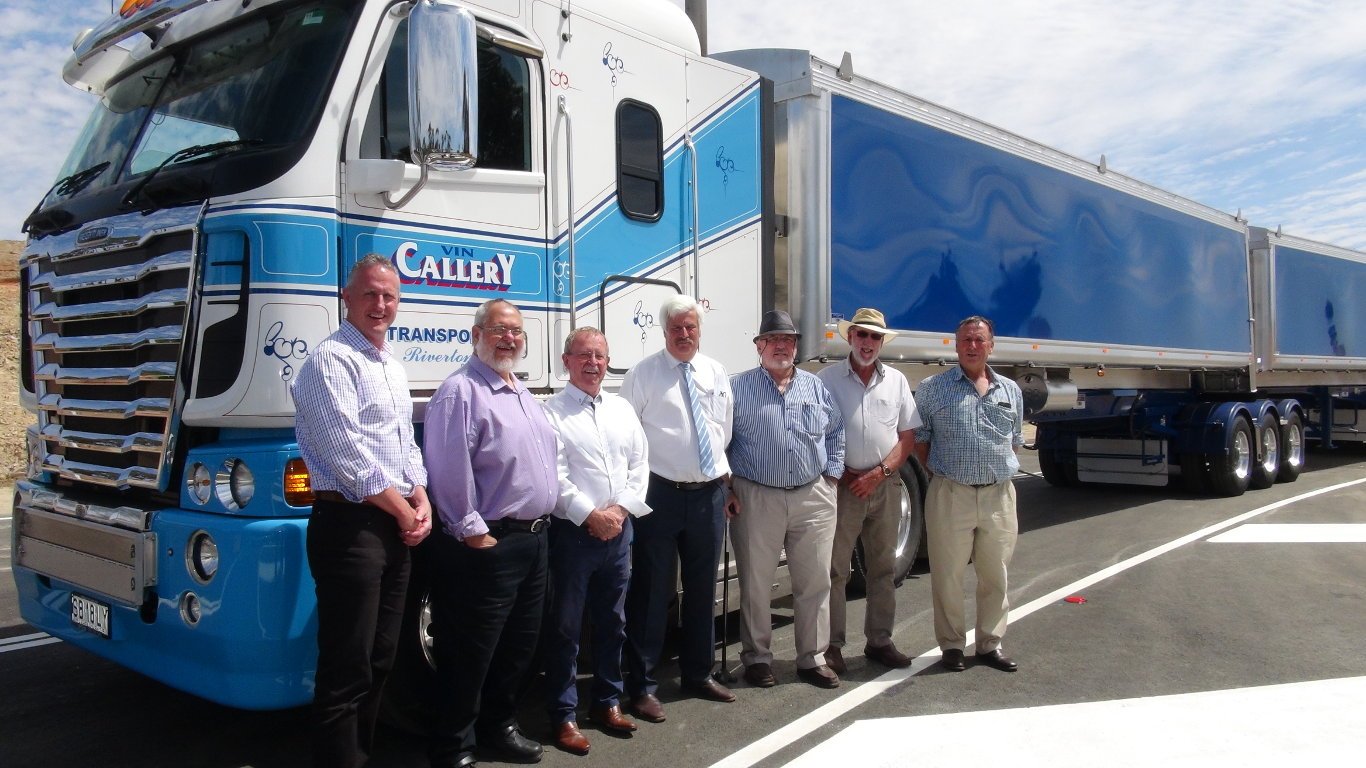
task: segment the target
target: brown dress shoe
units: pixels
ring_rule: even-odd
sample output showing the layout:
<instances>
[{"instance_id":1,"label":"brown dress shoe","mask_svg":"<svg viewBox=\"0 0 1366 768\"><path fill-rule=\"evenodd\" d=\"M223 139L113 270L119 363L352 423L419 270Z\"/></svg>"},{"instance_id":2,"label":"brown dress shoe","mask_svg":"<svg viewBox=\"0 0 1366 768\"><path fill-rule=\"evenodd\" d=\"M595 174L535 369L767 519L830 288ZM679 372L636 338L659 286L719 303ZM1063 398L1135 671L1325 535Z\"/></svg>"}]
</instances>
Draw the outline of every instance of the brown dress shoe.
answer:
<instances>
[{"instance_id":1,"label":"brown dress shoe","mask_svg":"<svg viewBox=\"0 0 1366 768\"><path fill-rule=\"evenodd\" d=\"M701 681L684 683L680 686L684 692L697 697L723 703L735 702L736 697L729 689L717 682L710 676Z\"/></svg>"},{"instance_id":2,"label":"brown dress shoe","mask_svg":"<svg viewBox=\"0 0 1366 768\"><path fill-rule=\"evenodd\" d=\"M607 730L623 733L629 733L637 730L637 724L625 716L619 705L613 705L609 707L599 707L590 709L589 718Z\"/></svg>"},{"instance_id":3,"label":"brown dress shoe","mask_svg":"<svg viewBox=\"0 0 1366 768\"><path fill-rule=\"evenodd\" d=\"M764 688L773 687L776 683L776 679L769 664L761 663L756 663L747 666L744 675L745 680L752 686Z\"/></svg>"},{"instance_id":4,"label":"brown dress shoe","mask_svg":"<svg viewBox=\"0 0 1366 768\"><path fill-rule=\"evenodd\" d=\"M829 689L837 688L840 684L839 677L826 664L815 667L798 669L797 674L800 679L817 687Z\"/></svg>"},{"instance_id":5,"label":"brown dress shoe","mask_svg":"<svg viewBox=\"0 0 1366 768\"><path fill-rule=\"evenodd\" d=\"M888 645L875 647L871 646L865 647L864 652L865 657L886 667L899 669L909 667L912 663L912 658L898 651L894 645L889 643Z\"/></svg>"},{"instance_id":6,"label":"brown dress shoe","mask_svg":"<svg viewBox=\"0 0 1366 768\"><path fill-rule=\"evenodd\" d=\"M557 747L564 751L578 755L587 755L590 750L590 742L582 733L574 720L556 726L554 734L554 740Z\"/></svg>"},{"instance_id":7,"label":"brown dress shoe","mask_svg":"<svg viewBox=\"0 0 1366 768\"><path fill-rule=\"evenodd\" d=\"M647 693L636 697L632 700L632 708L639 717L649 722L656 723L664 722L666 718L662 705L656 696Z\"/></svg>"},{"instance_id":8,"label":"brown dress shoe","mask_svg":"<svg viewBox=\"0 0 1366 768\"><path fill-rule=\"evenodd\" d=\"M966 667L963 650L959 649L944 649L942 653L941 665L948 670L956 672L964 671Z\"/></svg>"},{"instance_id":9,"label":"brown dress shoe","mask_svg":"<svg viewBox=\"0 0 1366 768\"><path fill-rule=\"evenodd\" d=\"M829 646L824 654L826 665L838 675L844 675L847 671L847 666L843 658L841 648L836 646Z\"/></svg>"}]
</instances>

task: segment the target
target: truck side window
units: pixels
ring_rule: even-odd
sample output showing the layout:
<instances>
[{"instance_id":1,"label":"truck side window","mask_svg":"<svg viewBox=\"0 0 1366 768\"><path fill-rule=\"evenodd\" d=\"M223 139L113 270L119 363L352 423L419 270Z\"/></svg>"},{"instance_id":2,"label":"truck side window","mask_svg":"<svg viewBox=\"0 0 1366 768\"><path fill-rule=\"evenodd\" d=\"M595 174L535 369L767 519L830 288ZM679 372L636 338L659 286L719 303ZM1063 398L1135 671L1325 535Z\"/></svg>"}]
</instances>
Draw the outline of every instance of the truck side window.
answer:
<instances>
[{"instance_id":1,"label":"truck side window","mask_svg":"<svg viewBox=\"0 0 1366 768\"><path fill-rule=\"evenodd\" d=\"M479 91L478 158L477 167L518 171L532 171L530 84L530 64L525 58L481 39L478 43ZM400 23L389 51L362 139L361 156L402 160L411 163L408 97L407 21Z\"/></svg>"},{"instance_id":2,"label":"truck side window","mask_svg":"<svg viewBox=\"0 0 1366 768\"><path fill-rule=\"evenodd\" d=\"M619 103L616 116L617 138L617 167L618 201L622 212L629 218L645 221L657 221L663 212L663 174L662 125L658 114L651 106L627 98Z\"/></svg>"}]
</instances>

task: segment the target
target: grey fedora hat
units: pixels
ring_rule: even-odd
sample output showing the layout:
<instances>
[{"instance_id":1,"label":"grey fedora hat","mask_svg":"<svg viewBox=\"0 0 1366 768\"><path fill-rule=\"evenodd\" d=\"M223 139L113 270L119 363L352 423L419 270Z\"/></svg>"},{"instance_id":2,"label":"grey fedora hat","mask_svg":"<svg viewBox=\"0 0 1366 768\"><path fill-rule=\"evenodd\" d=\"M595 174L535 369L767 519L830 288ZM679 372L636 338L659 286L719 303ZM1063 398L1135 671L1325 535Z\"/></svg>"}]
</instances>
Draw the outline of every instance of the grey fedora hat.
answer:
<instances>
[{"instance_id":1,"label":"grey fedora hat","mask_svg":"<svg viewBox=\"0 0 1366 768\"><path fill-rule=\"evenodd\" d=\"M752 339L756 341L765 336L776 334L790 335L800 337L801 333L796 328L789 314L782 310L770 310L763 315L758 333Z\"/></svg>"}]
</instances>

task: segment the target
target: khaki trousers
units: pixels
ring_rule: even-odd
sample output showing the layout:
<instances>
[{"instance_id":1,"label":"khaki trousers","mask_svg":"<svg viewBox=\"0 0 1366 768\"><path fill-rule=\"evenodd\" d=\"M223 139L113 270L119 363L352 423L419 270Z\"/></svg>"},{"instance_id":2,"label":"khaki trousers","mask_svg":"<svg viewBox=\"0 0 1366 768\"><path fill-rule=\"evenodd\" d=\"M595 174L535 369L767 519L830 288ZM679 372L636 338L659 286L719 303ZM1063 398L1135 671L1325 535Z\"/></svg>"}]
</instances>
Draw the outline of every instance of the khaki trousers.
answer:
<instances>
[{"instance_id":1,"label":"khaki trousers","mask_svg":"<svg viewBox=\"0 0 1366 768\"><path fill-rule=\"evenodd\" d=\"M880 647L891 644L897 598L894 583L895 550L899 529L903 483L898 474L884 479L867 498L859 498L843 483L838 490L838 515L831 561L830 646L842 648L846 643L846 588L850 579L852 554L858 539L862 539L864 556L866 595L864 630L867 646Z\"/></svg>"},{"instance_id":2,"label":"khaki trousers","mask_svg":"<svg viewBox=\"0 0 1366 768\"><path fill-rule=\"evenodd\" d=\"M1011 480L979 488L957 483L937 475L931 479L927 497L926 524L931 574L936 639L941 649L964 650L966 636L964 578L969 559L973 562L977 579L976 596L976 653L987 653L999 647L1007 626L1009 606L1007 591L1007 568L1012 556L1017 537L1016 494Z\"/></svg>"},{"instance_id":3,"label":"khaki trousers","mask_svg":"<svg viewBox=\"0 0 1366 768\"><path fill-rule=\"evenodd\" d=\"M744 664L772 663L772 588L781 553L785 550L792 586L795 615L796 666L800 669L822 666L829 638L830 559L836 520L836 490L823 478L790 491L772 488L736 477L733 485L741 505L741 513L730 522L741 593L741 659Z\"/></svg>"}]
</instances>

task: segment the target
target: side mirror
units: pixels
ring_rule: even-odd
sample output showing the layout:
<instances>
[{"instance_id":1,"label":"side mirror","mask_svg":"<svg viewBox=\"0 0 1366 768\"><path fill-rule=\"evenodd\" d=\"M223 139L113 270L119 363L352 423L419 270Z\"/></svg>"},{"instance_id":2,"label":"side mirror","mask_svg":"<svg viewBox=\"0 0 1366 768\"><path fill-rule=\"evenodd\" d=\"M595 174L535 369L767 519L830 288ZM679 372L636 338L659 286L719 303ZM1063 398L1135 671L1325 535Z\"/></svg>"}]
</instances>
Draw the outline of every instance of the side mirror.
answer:
<instances>
[{"instance_id":1,"label":"side mirror","mask_svg":"<svg viewBox=\"0 0 1366 768\"><path fill-rule=\"evenodd\" d=\"M417 0L410 13L408 50L410 123L413 159L423 168L441 171L461 170L473 167L477 163L478 89L477 31L474 16L463 8L438 0Z\"/></svg>"}]
</instances>

